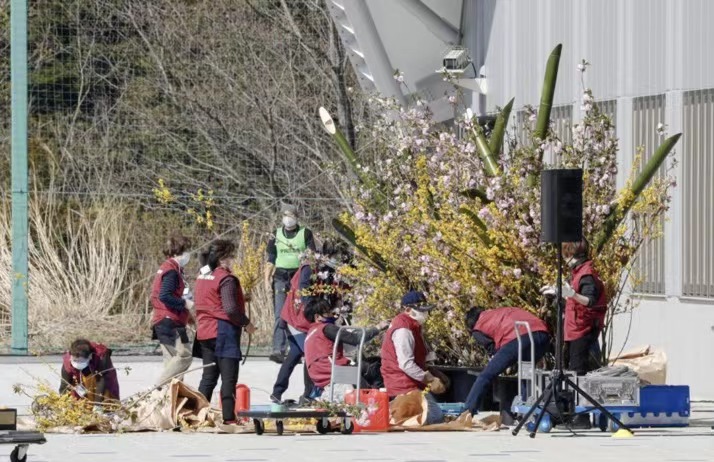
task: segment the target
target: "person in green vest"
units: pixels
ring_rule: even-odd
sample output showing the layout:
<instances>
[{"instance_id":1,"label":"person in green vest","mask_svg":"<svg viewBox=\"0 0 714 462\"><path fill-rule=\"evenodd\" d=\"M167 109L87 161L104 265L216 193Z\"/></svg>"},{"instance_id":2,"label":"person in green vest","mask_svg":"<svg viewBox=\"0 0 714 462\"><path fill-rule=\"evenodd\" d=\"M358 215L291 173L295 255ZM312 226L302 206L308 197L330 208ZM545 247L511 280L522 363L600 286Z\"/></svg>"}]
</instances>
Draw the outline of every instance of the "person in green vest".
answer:
<instances>
[{"instance_id":1,"label":"person in green vest","mask_svg":"<svg viewBox=\"0 0 714 462\"><path fill-rule=\"evenodd\" d=\"M266 250L267 263L265 273L265 284L272 288L274 295L274 325L272 351L270 360L277 363L282 363L286 353L287 345L287 339L286 326L280 315L290 285L290 281L300 265L300 256L307 249L316 250L314 239L311 230L299 225L296 206L285 204L282 208L282 226L278 227L268 243Z\"/></svg>"}]
</instances>

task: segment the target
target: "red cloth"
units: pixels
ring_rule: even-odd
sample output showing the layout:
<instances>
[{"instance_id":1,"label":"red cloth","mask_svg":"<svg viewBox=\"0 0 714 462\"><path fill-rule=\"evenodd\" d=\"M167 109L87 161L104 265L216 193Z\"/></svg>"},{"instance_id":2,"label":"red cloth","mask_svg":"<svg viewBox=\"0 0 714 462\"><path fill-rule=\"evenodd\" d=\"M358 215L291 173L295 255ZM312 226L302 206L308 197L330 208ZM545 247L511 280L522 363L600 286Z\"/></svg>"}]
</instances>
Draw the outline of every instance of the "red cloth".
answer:
<instances>
[{"instance_id":1,"label":"red cloth","mask_svg":"<svg viewBox=\"0 0 714 462\"><path fill-rule=\"evenodd\" d=\"M312 323L305 341L305 361L310 378L317 387L325 387L330 383L331 377L331 359L334 346L334 342L325 335L324 329L327 324L320 322ZM345 365L349 364L349 360L343 356L343 349L342 345L338 345L336 356L334 361L336 365Z\"/></svg>"},{"instance_id":2,"label":"red cloth","mask_svg":"<svg viewBox=\"0 0 714 462\"><path fill-rule=\"evenodd\" d=\"M300 276L302 271L306 265L301 265L293 276L290 282L290 288L281 311L281 319L294 328L302 332L308 332L311 327L311 323L304 317L304 306L301 301L299 285L300 285Z\"/></svg>"},{"instance_id":3,"label":"red cloth","mask_svg":"<svg viewBox=\"0 0 714 462\"><path fill-rule=\"evenodd\" d=\"M172 270L177 271L179 275L179 284L174 294L178 298L182 297L184 289L183 271L177 261L170 257L161 265L154 279L152 286L150 299L153 307L152 326L167 317L179 324L183 326L187 324L189 316L188 310L184 310L180 313L171 310L159 299L162 283L163 276L168 272Z\"/></svg>"},{"instance_id":4,"label":"red cloth","mask_svg":"<svg viewBox=\"0 0 714 462\"><path fill-rule=\"evenodd\" d=\"M90 342L92 355L89 365L90 375L97 374L103 376L105 381L105 390L111 394L113 398L119 400L119 390L118 377L110 358L105 359L109 350L106 346L100 343ZM71 353L68 351L63 354L63 368L71 378L71 385L75 386L82 383L81 380L82 372L73 367L71 363ZM72 395L77 399L81 398L72 390Z\"/></svg>"},{"instance_id":5,"label":"red cloth","mask_svg":"<svg viewBox=\"0 0 714 462\"><path fill-rule=\"evenodd\" d=\"M399 366L398 360L394 343L392 337L394 331L403 328L409 329L412 333L415 342L414 359L416 364L423 369L426 369L426 364L427 348L422 335L421 325L413 319L405 312L398 315L393 319L387 332L384 338L381 350L381 372L388 395L392 397L412 391L417 389L421 390L425 388L425 384L418 381L407 375Z\"/></svg>"},{"instance_id":6,"label":"red cloth","mask_svg":"<svg viewBox=\"0 0 714 462\"><path fill-rule=\"evenodd\" d=\"M608 301L604 285L593 266L592 261L588 260L573 270L571 278L571 285L576 293L580 293L580 280L585 276L592 276L597 287L598 298L592 306L588 307L577 302L574 298L566 299L564 337L565 341L571 341L579 339L591 332L595 326L598 331L603 327L607 309Z\"/></svg>"},{"instance_id":7,"label":"red cloth","mask_svg":"<svg viewBox=\"0 0 714 462\"><path fill-rule=\"evenodd\" d=\"M245 315L245 305L243 292L237 279L230 270L222 267L217 267L212 273L199 275L196 282L194 299L195 303L197 322L197 340L206 340L216 338L218 334L218 319L223 320L240 327L240 324L230 318L223 308L220 292L220 285L223 280L228 277L236 278L237 286L236 300L239 311Z\"/></svg>"},{"instance_id":8,"label":"red cloth","mask_svg":"<svg viewBox=\"0 0 714 462\"><path fill-rule=\"evenodd\" d=\"M519 321L528 322L532 332L548 332L547 325L541 319L529 312L523 309L514 307L501 307L488 310L482 312L473 328L474 331L479 331L486 335L494 340L495 348L497 350L507 343L516 339L514 322ZM526 328L520 328L521 335L527 335Z\"/></svg>"}]
</instances>

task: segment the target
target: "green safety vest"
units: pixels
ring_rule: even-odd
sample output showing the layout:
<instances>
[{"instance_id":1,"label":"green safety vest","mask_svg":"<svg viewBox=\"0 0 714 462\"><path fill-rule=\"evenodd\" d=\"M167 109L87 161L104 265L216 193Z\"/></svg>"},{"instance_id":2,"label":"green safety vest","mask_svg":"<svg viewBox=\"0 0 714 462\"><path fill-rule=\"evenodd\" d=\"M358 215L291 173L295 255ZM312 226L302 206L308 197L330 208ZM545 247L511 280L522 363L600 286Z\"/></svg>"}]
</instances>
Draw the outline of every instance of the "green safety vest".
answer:
<instances>
[{"instance_id":1,"label":"green safety vest","mask_svg":"<svg viewBox=\"0 0 714 462\"><path fill-rule=\"evenodd\" d=\"M277 253L275 264L276 268L287 269L291 270L296 269L300 266L300 255L306 250L305 233L305 228L300 228L296 235L290 239L286 237L282 226L276 230L275 237L275 242Z\"/></svg>"}]
</instances>

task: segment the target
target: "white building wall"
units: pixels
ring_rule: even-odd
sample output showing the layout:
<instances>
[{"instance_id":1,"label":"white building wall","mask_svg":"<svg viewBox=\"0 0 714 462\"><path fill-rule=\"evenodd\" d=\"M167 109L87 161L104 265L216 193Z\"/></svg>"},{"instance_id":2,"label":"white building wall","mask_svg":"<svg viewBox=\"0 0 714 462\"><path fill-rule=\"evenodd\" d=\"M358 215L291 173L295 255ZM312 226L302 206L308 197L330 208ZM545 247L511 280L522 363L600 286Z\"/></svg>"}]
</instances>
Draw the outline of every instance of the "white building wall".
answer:
<instances>
[{"instance_id":1,"label":"white building wall","mask_svg":"<svg viewBox=\"0 0 714 462\"><path fill-rule=\"evenodd\" d=\"M633 97L664 94L666 101L664 120L670 134L683 131L684 135L676 148L676 157L681 161L685 155L686 126L683 121L683 92L689 90L714 88L714 61L711 57L711 48L714 43L714 2L707 0L465 0L471 7L465 9L478 18L463 18L465 45L471 49L477 64L485 64L489 87L488 95L474 101L473 110L491 112L515 96L515 112L525 104L538 105L546 58L557 42L563 44L555 106L573 104L573 119L579 120L580 75L575 66L582 58L587 59L592 65L586 74L586 82L598 100L616 100L618 129L622 170L618 177L618 185L622 185L629 172L634 150L633 129ZM669 357L668 382L672 384L690 384L693 399L714 399L714 367L709 356L714 349L714 298L693 299L682 296L683 235L687 236L687 223L683 223L681 186L674 191L672 205L665 224L665 295L643 297L632 315L624 315L615 321L615 347L649 344L663 347ZM674 171L680 186L684 175L680 165ZM704 198L703 207L714 207L714 198ZM469 27L479 27L475 34ZM511 128L516 123L512 115Z\"/></svg>"}]
</instances>

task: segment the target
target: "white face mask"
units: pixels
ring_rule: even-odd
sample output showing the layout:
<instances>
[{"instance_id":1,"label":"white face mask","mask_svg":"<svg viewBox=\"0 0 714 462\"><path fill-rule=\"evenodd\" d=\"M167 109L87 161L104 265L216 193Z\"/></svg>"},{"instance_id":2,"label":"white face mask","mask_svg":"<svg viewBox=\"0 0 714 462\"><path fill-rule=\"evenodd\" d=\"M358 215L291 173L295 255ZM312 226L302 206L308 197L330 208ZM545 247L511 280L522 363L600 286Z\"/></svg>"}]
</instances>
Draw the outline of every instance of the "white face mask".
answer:
<instances>
[{"instance_id":1,"label":"white face mask","mask_svg":"<svg viewBox=\"0 0 714 462\"><path fill-rule=\"evenodd\" d=\"M73 367L78 370L81 371L88 367L90 362L90 358L82 359L76 359L72 358L70 362Z\"/></svg>"},{"instance_id":2,"label":"white face mask","mask_svg":"<svg viewBox=\"0 0 714 462\"><path fill-rule=\"evenodd\" d=\"M177 257L176 256L176 261L178 262L181 267L185 267L188 263L190 260L190 256L191 256L190 252L184 252L184 253Z\"/></svg>"},{"instance_id":3,"label":"white face mask","mask_svg":"<svg viewBox=\"0 0 714 462\"><path fill-rule=\"evenodd\" d=\"M290 230L295 228L297 224L297 220L293 217L289 216L285 216L281 219L283 224L286 229Z\"/></svg>"},{"instance_id":4,"label":"white face mask","mask_svg":"<svg viewBox=\"0 0 714 462\"><path fill-rule=\"evenodd\" d=\"M415 310L416 309L411 309L409 314L411 318L418 322L421 325L423 325L427 319L428 316L428 312Z\"/></svg>"}]
</instances>

